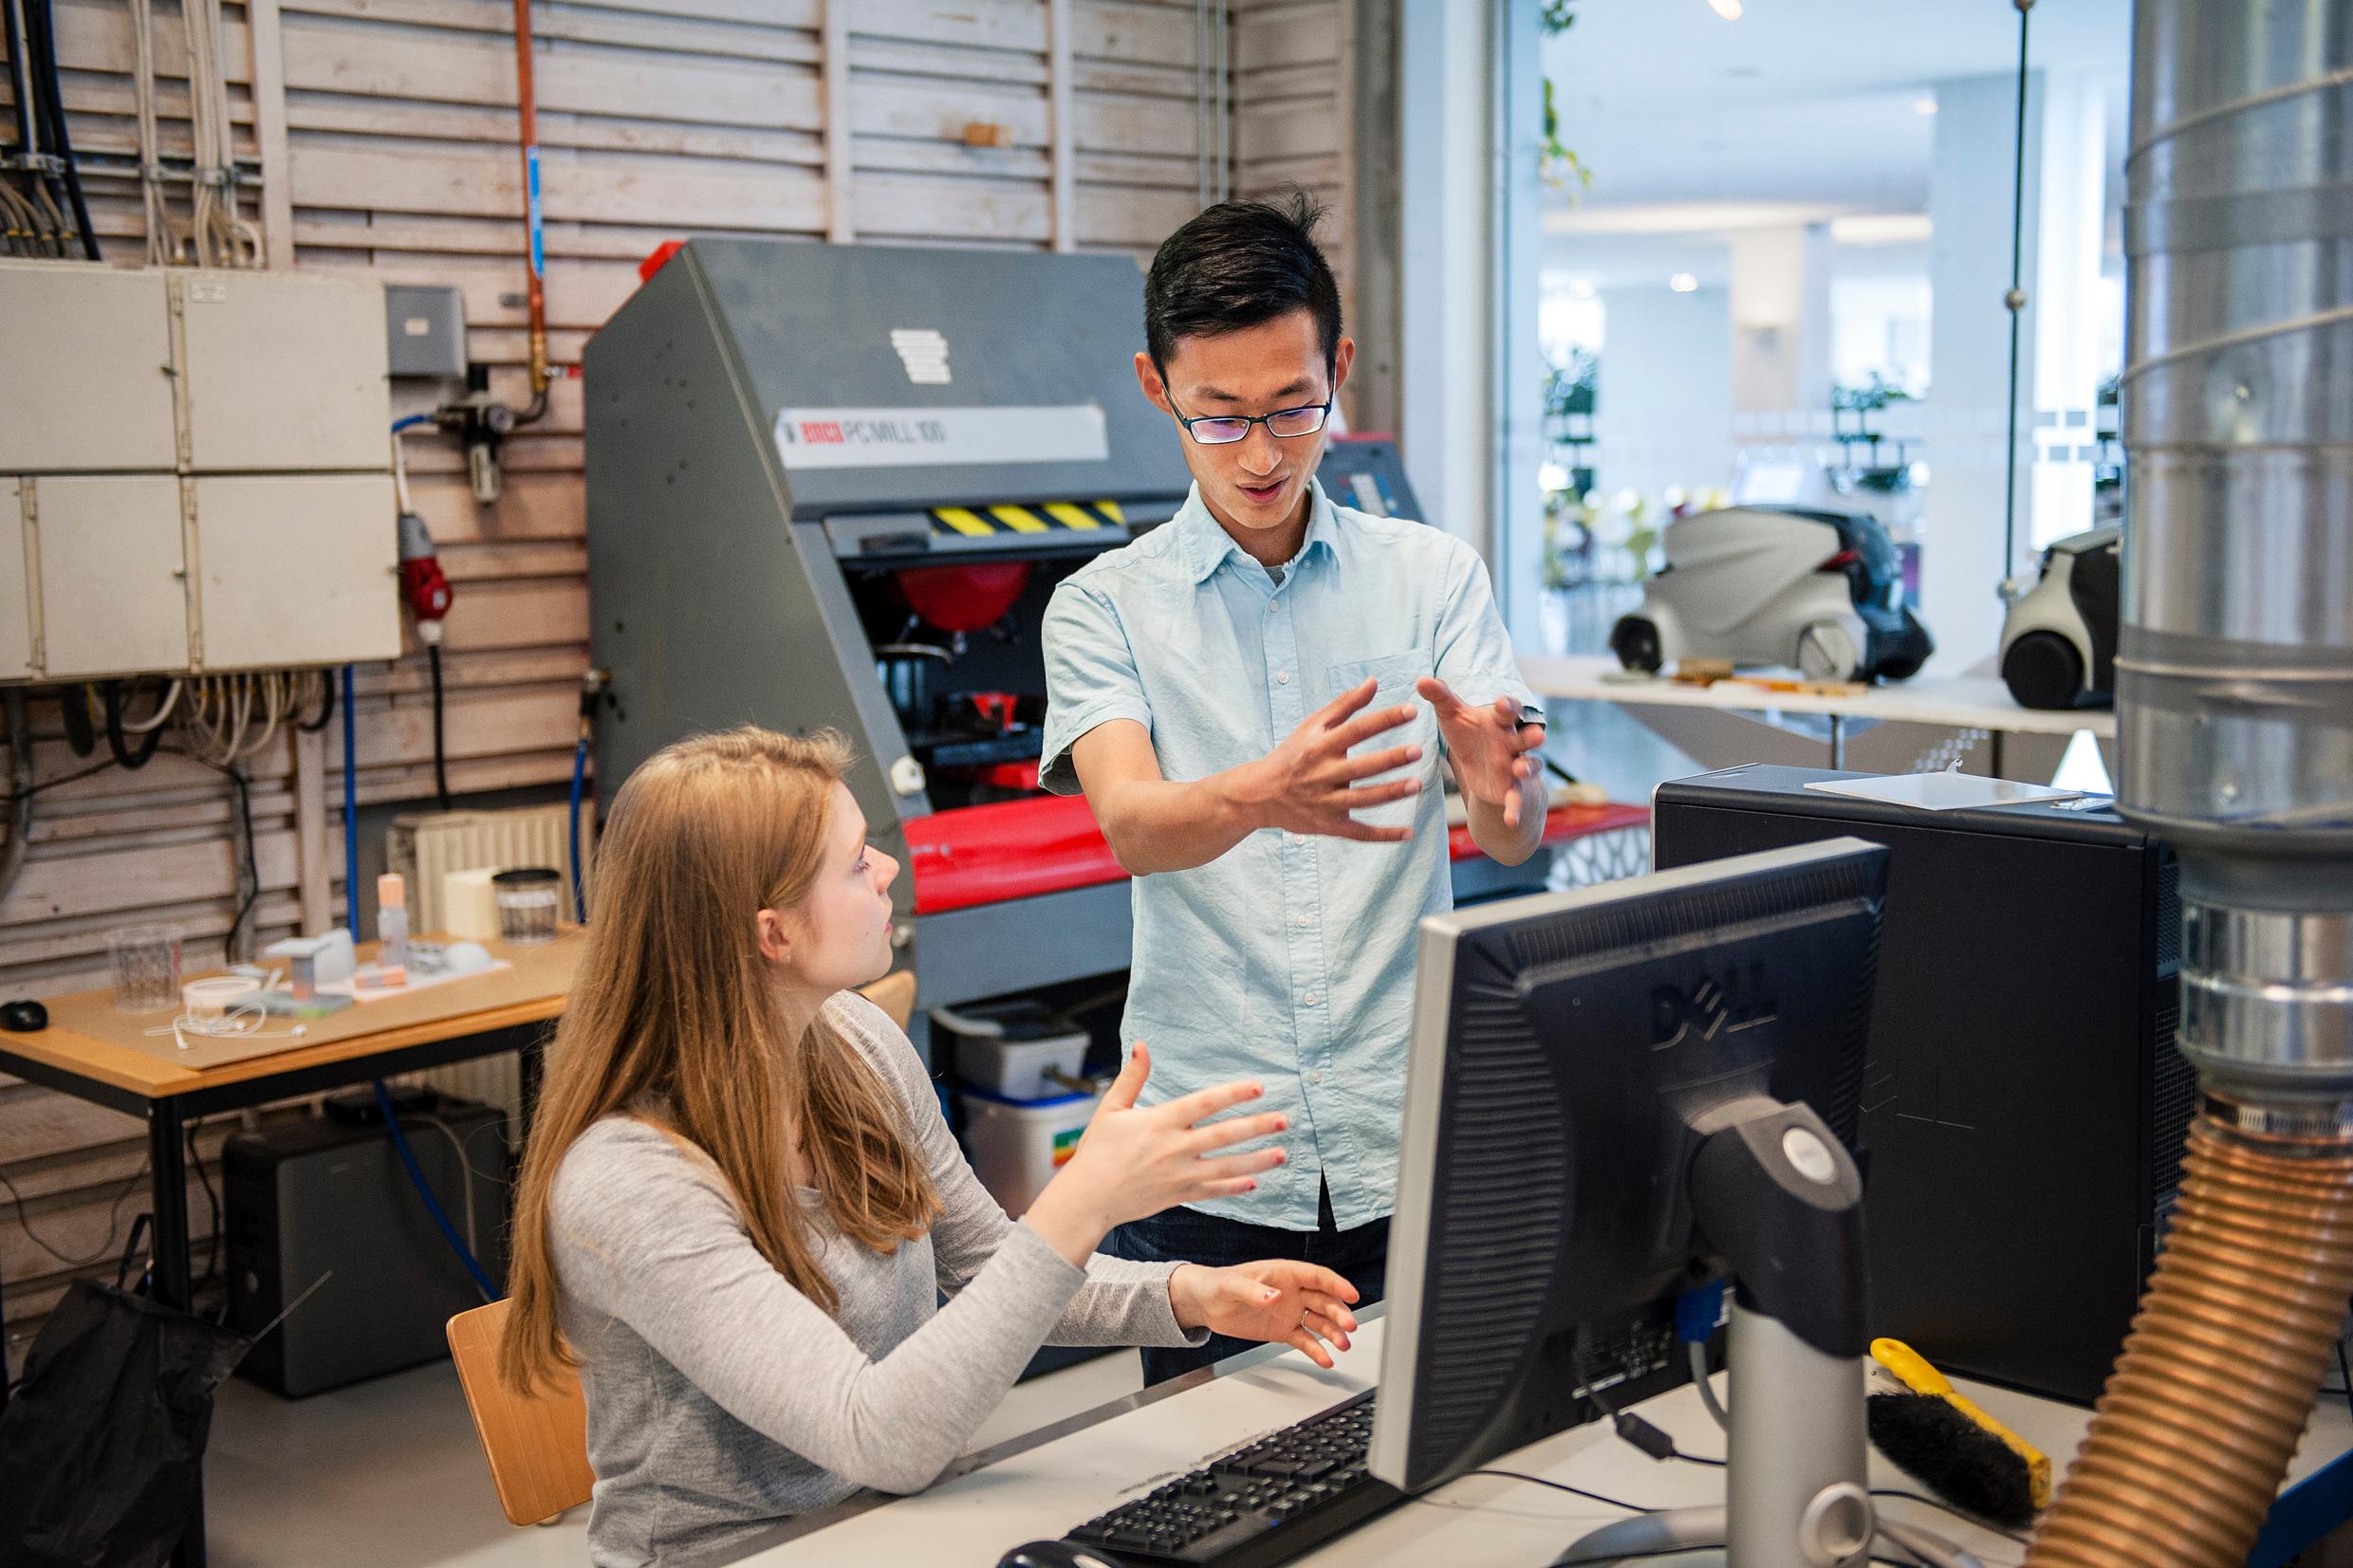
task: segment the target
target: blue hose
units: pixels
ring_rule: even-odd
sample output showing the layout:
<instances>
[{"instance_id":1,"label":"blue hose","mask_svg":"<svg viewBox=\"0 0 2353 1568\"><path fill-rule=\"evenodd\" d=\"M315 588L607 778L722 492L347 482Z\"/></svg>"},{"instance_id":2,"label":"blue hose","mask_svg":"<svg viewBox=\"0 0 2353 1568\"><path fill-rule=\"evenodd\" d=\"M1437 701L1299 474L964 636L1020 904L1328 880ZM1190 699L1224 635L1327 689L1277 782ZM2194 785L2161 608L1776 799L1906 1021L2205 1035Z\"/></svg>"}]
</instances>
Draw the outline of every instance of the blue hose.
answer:
<instances>
[{"instance_id":1,"label":"blue hose","mask_svg":"<svg viewBox=\"0 0 2353 1568\"><path fill-rule=\"evenodd\" d=\"M487 1301L495 1301L501 1296L455 1229L427 1182L401 1128L384 1082L380 1079L373 1083L376 1100L398 1154L409 1177L440 1231ZM461 1170L460 1180L472 1180L471 1171Z\"/></svg>"},{"instance_id":2,"label":"blue hose","mask_svg":"<svg viewBox=\"0 0 2353 1568\"><path fill-rule=\"evenodd\" d=\"M343 748L343 819L346 870L346 923L356 941L360 928L359 839L356 814L356 728L353 708L353 666L346 662L341 673L341 701Z\"/></svg>"},{"instance_id":3,"label":"blue hose","mask_svg":"<svg viewBox=\"0 0 2353 1568\"><path fill-rule=\"evenodd\" d=\"M417 426L435 422L433 415L420 414L405 416L393 422L390 430L396 434Z\"/></svg>"},{"instance_id":4,"label":"blue hose","mask_svg":"<svg viewBox=\"0 0 2353 1568\"><path fill-rule=\"evenodd\" d=\"M588 909L585 903L581 853L581 821L584 798L584 772L590 745L584 734L576 745L569 796L568 844L573 893L579 919L584 926L588 921Z\"/></svg>"}]
</instances>

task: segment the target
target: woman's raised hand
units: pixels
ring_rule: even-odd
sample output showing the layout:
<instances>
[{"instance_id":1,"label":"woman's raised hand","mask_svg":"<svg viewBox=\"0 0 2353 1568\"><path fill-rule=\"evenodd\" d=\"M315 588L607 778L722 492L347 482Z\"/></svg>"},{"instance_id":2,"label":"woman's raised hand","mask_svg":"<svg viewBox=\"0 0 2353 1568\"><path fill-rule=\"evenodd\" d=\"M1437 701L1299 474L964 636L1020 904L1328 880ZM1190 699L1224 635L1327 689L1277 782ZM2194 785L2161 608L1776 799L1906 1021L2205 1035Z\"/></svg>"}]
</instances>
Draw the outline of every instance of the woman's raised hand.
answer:
<instances>
[{"instance_id":1,"label":"woman's raised hand","mask_svg":"<svg viewBox=\"0 0 2353 1568\"><path fill-rule=\"evenodd\" d=\"M1279 1146L1223 1155L1217 1152L1285 1131L1288 1119L1281 1112L1207 1119L1261 1097L1264 1087L1253 1080L1238 1080L1204 1089L1146 1109L1135 1105L1151 1069L1148 1046L1138 1042L1121 1074L1105 1093L1071 1159L1047 1186L1024 1219L1075 1266L1081 1266L1112 1227L1176 1207L1252 1190L1257 1173L1283 1163L1287 1154Z\"/></svg>"}]
</instances>

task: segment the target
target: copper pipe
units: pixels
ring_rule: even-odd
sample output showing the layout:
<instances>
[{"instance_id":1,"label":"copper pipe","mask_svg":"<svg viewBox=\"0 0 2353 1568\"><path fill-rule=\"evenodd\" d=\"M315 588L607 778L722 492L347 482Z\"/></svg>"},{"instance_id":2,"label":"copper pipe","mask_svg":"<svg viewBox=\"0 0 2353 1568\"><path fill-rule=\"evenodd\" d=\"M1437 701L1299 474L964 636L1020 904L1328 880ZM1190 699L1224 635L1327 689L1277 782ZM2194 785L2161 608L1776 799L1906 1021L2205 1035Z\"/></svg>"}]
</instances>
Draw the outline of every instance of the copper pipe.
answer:
<instances>
[{"instance_id":1,"label":"copper pipe","mask_svg":"<svg viewBox=\"0 0 2353 1568\"><path fill-rule=\"evenodd\" d=\"M519 143L523 167L527 234L529 380L536 410L543 411L549 380L545 294L545 263L530 0L514 0L514 25L519 120Z\"/></svg>"},{"instance_id":2,"label":"copper pipe","mask_svg":"<svg viewBox=\"0 0 2353 1568\"><path fill-rule=\"evenodd\" d=\"M2353 1146L2329 1138L2255 1137L2201 1115L2193 1125L2180 1198L2142 1306L2096 1410L2088 1435L2027 1554L2028 1568L2236 1568L2246 1560L2306 1426L2324 1361L2335 1343L2353 1287Z\"/></svg>"}]
</instances>

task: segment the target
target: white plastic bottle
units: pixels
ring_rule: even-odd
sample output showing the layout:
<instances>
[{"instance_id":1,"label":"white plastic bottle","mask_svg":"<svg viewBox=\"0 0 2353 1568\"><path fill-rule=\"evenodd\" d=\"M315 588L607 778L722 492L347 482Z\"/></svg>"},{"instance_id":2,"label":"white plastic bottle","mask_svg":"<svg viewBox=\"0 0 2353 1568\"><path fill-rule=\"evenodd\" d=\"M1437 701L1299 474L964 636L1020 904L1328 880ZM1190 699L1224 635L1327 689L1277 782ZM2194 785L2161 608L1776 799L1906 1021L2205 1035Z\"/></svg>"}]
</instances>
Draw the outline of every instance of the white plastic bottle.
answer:
<instances>
[{"instance_id":1,"label":"white plastic bottle","mask_svg":"<svg viewBox=\"0 0 2353 1568\"><path fill-rule=\"evenodd\" d=\"M405 985L405 968L408 959L408 916L405 905L405 884L402 875L388 872L378 878L379 915L378 919L380 985L393 986Z\"/></svg>"}]
</instances>

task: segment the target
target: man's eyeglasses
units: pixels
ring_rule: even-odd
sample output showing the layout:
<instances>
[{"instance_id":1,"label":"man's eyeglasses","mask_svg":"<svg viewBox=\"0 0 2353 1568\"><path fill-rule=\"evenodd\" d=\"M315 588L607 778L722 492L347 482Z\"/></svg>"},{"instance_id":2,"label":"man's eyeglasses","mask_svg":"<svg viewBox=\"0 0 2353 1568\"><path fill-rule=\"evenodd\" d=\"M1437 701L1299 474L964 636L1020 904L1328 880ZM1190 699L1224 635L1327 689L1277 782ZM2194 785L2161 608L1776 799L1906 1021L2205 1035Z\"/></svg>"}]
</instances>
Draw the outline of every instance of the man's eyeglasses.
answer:
<instances>
[{"instance_id":1,"label":"man's eyeglasses","mask_svg":"<svg viewBox=\"0 0 2353 1568\"><path fill-rule=\"evenodd\" d=\"M1187 417L1179 413L1175 415L1195 443L1205 445L1230 444L1243 440L1253 425L1264 424L1275 437L1293 437L1312 434L1324 428L1334 400L1328 398L1321 404L1277 411L1263 415Z\"/></svg>"}]
</instances>

